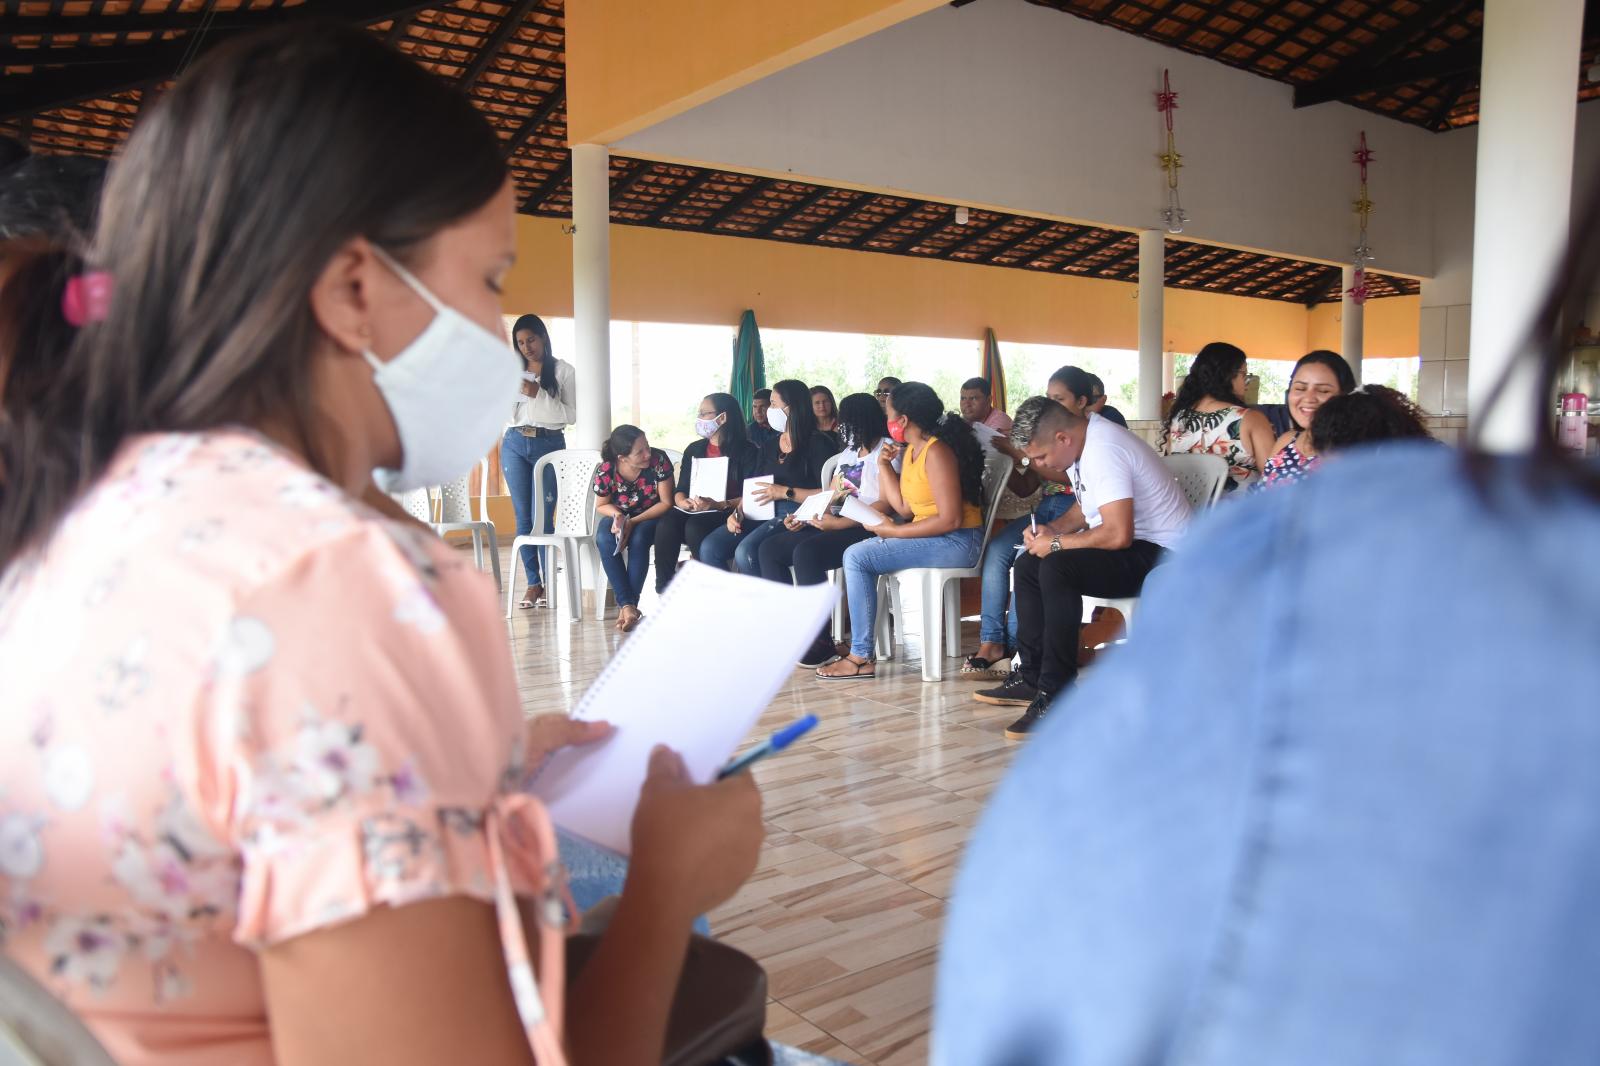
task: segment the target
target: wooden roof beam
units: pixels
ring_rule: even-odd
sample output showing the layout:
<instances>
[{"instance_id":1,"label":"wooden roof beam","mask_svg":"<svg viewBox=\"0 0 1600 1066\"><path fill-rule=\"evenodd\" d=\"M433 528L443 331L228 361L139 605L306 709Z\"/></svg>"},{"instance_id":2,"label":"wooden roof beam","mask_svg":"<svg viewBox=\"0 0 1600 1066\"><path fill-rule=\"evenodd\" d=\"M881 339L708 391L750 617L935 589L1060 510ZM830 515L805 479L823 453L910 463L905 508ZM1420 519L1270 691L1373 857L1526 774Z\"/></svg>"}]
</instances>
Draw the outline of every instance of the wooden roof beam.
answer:
<instances>
[{"instance_id":1,"label":"wooden roof beam","mask_svg":"<svg viewBox=\"0 0 1600 1066\"><path fill-rule=\"evenodd\" d=\"M908 217L924 206L924 202L919 200L909 200L903 208L895 209L847 241L846 246L852 248L861 248L870 240L892 226ZM847 220L850 216L846 214L845 218L835 220L836 223Z\"/></svg>"},{"instance_id":2,"label":"wooden roof beam","mask_svg":"<svg viewBox=\"0 0 1600 1066\"><path fill-rule=\"evenodd\" d=\"M710 183L718 172L710 169L690 174L683 185L678 188L675 195L671 195L659 205L643 220L644 224L654 225L668 215L680 209L686 201Z\"/></svg>"},{"instance_id":3,"label":"wooden roof beam","mask_svg":"<svg viewBox=\"0 0 1600 1066\"><path fill-rule=\"evenodd\" d=\"M321 2L312 1L300 6L216 11L208 16L205 11L107 15L9 14L0 23L0 38L39 35L66 35L197 30L205 26L208 34L224 30L245 31L316 16L329 17L342 21L369 23L410 16L428 8L439 6L438 0L431 3L389 3L360 0ZM386 9L375 15L365 14L369 9Z\"/></svg>"},{"instance_id":4,"label":"wooden roof beam","mask_svg":"<svg viewBox=\"0 0 1600 1066\"><path fill-rule=\"evenodd\" d=\"M768 179L755 177L751 185L740 192L733 194L730 200L711 215L703 225L706 230L711 231L723 223L729 220L750 205L764 193L768 191L769 183Z\"/></svg>"},{"instance_id":5,"label":"wooden roof beam","mask_svg":"<svg viewBox=\"0 0 1600 1066\"><path fill-rule=\"evenodd\" d=\"M198 41L187 37L115 49L121 58L77 70L40 70L28 75L16 75L0 80L0 119L12 118L112 94L172 77L186 60L223 41L260 28L300 22L319 17L347 23L365 24L399 18L434 5L388 0L325 0L292 7L265 9L217 16ZM6 18L1 36L10 37L29 33L52 32L57 33L114 32L105 22L117 23L133 17L117 16L59 18L48 15ZM67 29L40 29L37 24L74 23ZM137 31L151 27L134 25L124 28Z\"/></svg>"},{"instance_id":6,"label":"wooden roof beam","mask_svg":"<svg viewBox=\"0 0 1600 1066\"><path fill-rule=\"evenodd\" d=\"M757 231L758 235L765 237L790 224L801 215L840 190L825 186L815 188L813 192L805 195L796 203L781 215L768 221Z\"/></svg>"},{"instance_id":7,"label":"wooden roof beam","mask_svg":"<svg viewBox=\"0 0 1600 1066\"><path fill-rule=\"evenodd\" d=\"M1047 220L1038 220L1039 224L1032 227L993 250L985 254L984 258L991 262L1012 253L1018 248L1059 224L1067 227L1069 233L1080 235L1084 232L1081 228L1065 223L1058 223Z\"/></svg>"},{"instance_id":8,"label":"wooden roof beam","mask_svg":"<svg viewBox=\"0 0 1600 1066\"><path fill-rule=\"evenodd\" d=\"M1300 108L1331 102L1347 100L1364 93L1379 91L1430 79L1449 79L1479 70L1481 64L1483 43L1481 37L1469 39L1453 47L1414 58L1394 61L1373 68L1335 74L1295 88L1293 107Z\"/></svg>"},{"instance_id":9,"label":"wooden roof beam","mask_svg":"<svg viewBox=\"0 0 1600 1066\"><path fill-rule=\"evenodd\" d=\"M557 167L553 169L541 184L528 194L519 206L519 211L525 212L539 209L545 200L570 178L572 167L570 151Z\"/></svg>"},{"instance_id":10,"label":"wooden roof beam","mask_svg":"<svg viewBox=\"0 0 1600 1066\"><path fill-rule=\"evenodd\" d=\"M566 82L564 76L507 141L503 149L503 158L510 158L519 150L529 137L548 121L555 112L566 102Z\"/></svg>"},{"instance_id":11,"label":"wooden roof beam","mask_svg":"<svg viewBox=\"0 0 1600 1066\"><path fill-rule=\"evenodd\" d=\"M462 75L459 83L462 92L468 92L498 56L506 43L521 26L525 17L534 4L534 0L518 0L503 16L500 24L480 49L478 56Z\"/></svg>"}]
</instances>

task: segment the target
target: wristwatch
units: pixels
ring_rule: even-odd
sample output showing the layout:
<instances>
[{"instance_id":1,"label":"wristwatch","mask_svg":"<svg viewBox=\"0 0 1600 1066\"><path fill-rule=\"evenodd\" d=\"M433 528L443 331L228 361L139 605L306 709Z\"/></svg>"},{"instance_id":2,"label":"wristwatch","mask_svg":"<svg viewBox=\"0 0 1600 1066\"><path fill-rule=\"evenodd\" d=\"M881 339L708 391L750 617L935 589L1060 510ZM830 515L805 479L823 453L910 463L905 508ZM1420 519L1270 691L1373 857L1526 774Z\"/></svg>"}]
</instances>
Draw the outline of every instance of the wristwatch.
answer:
<instances>
[{"instance_id":1,"label":"wristwatch","mask_svg":"<svg viewBox=\"0 0 1600 1066\"><path fill-rule=\"evenodd\" d=\"M1050 550L1051 554L1062 550L1061 537L1058 535L1052 538Z\"/></svg>"},{"instance_id":2,"label":"wristwatch","mask_svg":"<svg viewBox=\"0 0 1600 1066\"><path fill-rule=\"evenodd\" d=\"M793 501L795 497L795 489L791 486L786 489L786 498L791 501Z\"/></svg>"}]
</instances>

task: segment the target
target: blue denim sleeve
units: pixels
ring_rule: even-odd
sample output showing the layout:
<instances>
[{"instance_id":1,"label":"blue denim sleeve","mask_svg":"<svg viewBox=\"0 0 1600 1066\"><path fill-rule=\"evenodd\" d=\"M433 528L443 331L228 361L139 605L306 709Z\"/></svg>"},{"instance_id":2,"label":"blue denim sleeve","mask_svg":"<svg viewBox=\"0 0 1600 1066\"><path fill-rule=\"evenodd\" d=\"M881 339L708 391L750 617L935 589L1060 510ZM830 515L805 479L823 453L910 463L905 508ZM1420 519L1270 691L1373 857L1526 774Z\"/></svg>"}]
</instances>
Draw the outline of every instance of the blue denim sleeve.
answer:
<instances>
[{"instance_id":1,"label":"blue denim sleeve","mask_svg":"<svg viewBox=\"0 0 1600 1066\"><path fill-rule=\"evenodd\" d=\"M1600 1015L1589 1002L1600 975L1600 922L1594 921L1593 886L1600 882L1600 712L1600 572L1573 553L1600 540L1600 507L1570 491L1535 492L1510 468L1485 492L1466 484L1458 454L1442 448L1345 459L1290 489L1228 504L1199 521L1183 552L1148 580L1136 640L1060 703L997 791L963 859L935 992L934 1062L964 1066L1054 1066L1403 1063L1409 1066L1563 1066L1600 1060Z\"/></svg>"}]
</instances>

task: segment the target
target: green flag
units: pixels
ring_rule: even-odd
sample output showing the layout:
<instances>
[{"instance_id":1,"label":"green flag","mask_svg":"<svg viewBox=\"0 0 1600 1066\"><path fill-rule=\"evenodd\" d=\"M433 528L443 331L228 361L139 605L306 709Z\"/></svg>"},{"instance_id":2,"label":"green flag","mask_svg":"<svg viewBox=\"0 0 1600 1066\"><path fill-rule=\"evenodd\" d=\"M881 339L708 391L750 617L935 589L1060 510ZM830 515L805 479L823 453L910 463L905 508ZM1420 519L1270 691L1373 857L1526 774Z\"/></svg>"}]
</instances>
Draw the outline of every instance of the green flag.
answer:
<instances>
[{"instance_id":1,"label":"green flag","mask_svg":"<svg viewBox=\"0 0 1600 1066\"><path fill-rule=\"evenodd\" d=\"M741 409L748 416L755 391L766 388L764 359L759 332L753 310L746 310L742 314L733 346L733 359L729 391L739 403Z\"/></svg>"}]
</instances>

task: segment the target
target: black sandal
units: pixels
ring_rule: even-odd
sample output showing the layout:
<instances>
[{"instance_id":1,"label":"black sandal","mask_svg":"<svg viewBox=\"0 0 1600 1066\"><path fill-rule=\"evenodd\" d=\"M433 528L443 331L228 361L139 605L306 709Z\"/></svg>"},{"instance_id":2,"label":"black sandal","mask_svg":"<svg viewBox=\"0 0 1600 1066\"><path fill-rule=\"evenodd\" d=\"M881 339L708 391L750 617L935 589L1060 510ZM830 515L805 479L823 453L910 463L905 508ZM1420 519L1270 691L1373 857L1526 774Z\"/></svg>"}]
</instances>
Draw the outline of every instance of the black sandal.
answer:
<instances>
[{"instance_id":1,"label":"black sandal","mask_svg":"<svg viewBox=\"0 0 1600 1066\"><path fill-rule=\"evenodd\" d=\"M816 671L816 676L822 680L832 680L837 681L862 679L875 677L875 660L858 661L852 656L848 654ZM823 670L833 666L837 666L840 662L849 663L853 668L853 672L849 674L823 674ZM863 668L871 668L870 673Z\"/></svg>"}]
</instances>

